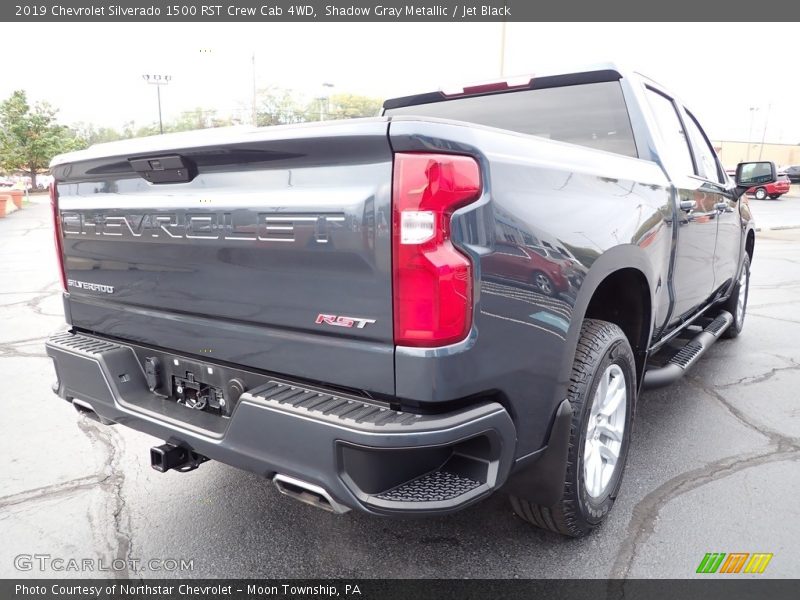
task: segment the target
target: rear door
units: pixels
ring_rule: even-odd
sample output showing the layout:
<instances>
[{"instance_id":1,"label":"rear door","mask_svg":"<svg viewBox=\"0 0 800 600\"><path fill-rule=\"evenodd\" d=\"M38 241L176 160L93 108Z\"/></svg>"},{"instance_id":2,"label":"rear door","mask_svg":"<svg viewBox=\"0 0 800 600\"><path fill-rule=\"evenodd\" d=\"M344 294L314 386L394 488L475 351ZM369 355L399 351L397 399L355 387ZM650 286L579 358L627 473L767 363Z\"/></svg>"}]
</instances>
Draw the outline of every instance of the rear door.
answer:
<instances>
[{"instance_id":1,"label":"rear door","mask_svg":"<svg viewBox=\"0 0 800 600\"><path fill-rule=\"evenodd\" d=\"M385 119L333 124L270 128L242 134L153 137L67 155L55 168L68 284L67 312L74 327L179 352L301 378L390 394L394 392L390 212L392 158ZM150 164L163 170L176 155L198 174L189 182L152 183L134 169Z\"/></svg>"},{"instance_id":2,"label":"rear door","mask_svg":"<svg viewBox=\"0 0 800 600\"><path fill-rule=\"evenodd\" d=\"M688 316L703 305L711 294L714 286L714 259L717 229L717 205L719 192L716 186L698 177L686 130L674 100L664 92L648 86L645 91L662 139L661 157L675 188L677 209L678 238L673 275L675 302L672 313L671 324Z\"/></svg>"},{"instance_id":3,"label":"rear door","mask_svg":"<svg viewBox=\"0 0 800 600\"><path fill-rule=\"evenodd\" d=\"M734 193L735 187L729 184L715 152L708 139L696 119L689 111L684 111L684 120L688 132L695 159L697 173L705 193L713 199L717 224L717 233L714 257L714 290L727 286L736 275L742 239L738 200Z\"/></svg>"}]
</instances>

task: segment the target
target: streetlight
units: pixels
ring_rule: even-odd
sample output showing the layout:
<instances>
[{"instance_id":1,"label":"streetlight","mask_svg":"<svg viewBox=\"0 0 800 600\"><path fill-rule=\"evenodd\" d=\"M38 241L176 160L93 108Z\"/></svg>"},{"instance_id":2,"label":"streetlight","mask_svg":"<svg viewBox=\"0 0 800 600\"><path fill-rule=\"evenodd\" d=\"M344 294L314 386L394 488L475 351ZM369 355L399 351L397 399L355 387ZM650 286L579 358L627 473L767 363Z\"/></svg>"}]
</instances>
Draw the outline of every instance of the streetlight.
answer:
<instances>
[{"instance_id":1,"label":"streetlight","mask_svg":"<svg viewBox=\"0 0 800 600\"><path fill-rule=\"evenodd\" d=\"M501 26L500 53L500 65L499 63L500 76L501 78L505 76L505 60L506 38L506 21L504 16Z\"/></svg>"},{"instance_id":2,"label":"streetlight","mask_svg":"<svg viewBox=\"0 0 800 600\"><path fill-rule=\"evenodd\" d=\"M257 99L256 58L255 49L253 50L251 58L252 74L252 125L257 128L258 125Z\"/></svg>"},{"instance_id":3,"label":"streetlight","mask_svg":"<svg viewBox=\"0 0 800 600\"><path fill-rule=\"evenodd\" d=\"M330 83L323 83L322 86L324 88L328 88L328 90L323 89L323 95L320 99L319 110L320 117L320 121L324 121L323 105L323 101L325 101L325 114L328 114L330 110L330 89L334 87L334 84Z\"/></svg>"},{"instance_id":4,"label":"streetlight","mask_svg":"<svg viewBox=\"0 0 800 600\"><path fill-rule=\"evenodd\" d=\"M159 123L160 133L163 134L163 127L161 105L161 99L160 90L161 86L166 85L169 83L172 77L171 75L145 74L141 77L149 84L155 85L157 90L158 111L159 117Z\"/></svg>"},{"instance_id":5,"label":"streetlight","mask_svg":"<svg viewBox=\"0 0 800 600\"><path fill-rule=\"evenodd\" d=\"M751 145L753 124L755 112L759 110L757 107L749 107L750 115L750 124L749 131L747 139L747 155L745 160L749 160L750 151Z\"/></svg>"},{"instance_id":6,"label":"streetlight","mask_svg":"<svg viewBox=\"0 0 800 600\"><path fill-rule=\"evenodd\" d=\"M764 147L765 138L768 124L769 117L771 109L771 104L768 104L767 112L765 118L764 126L762 134L761 143L760 147L758 160L761 160L762 155Z\"/></svg>"}]
</instances>

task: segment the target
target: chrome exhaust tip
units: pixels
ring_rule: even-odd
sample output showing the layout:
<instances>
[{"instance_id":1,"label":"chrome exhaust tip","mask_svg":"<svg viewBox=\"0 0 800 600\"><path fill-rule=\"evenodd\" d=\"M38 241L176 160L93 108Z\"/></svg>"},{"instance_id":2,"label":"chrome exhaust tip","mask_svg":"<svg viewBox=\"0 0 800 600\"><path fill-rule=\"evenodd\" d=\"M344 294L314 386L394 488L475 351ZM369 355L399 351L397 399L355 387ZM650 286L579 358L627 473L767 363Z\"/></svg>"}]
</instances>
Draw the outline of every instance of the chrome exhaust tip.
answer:
<instances>
[{"instance_id":1,"label":"chrome exhaust tip","mask_svg":"<svg viewBox=\"0 0 800 600\"><path fill-rule=\"evenodd\" d=\"M344 514L351 509L334 500L324 488L283 474L276 474L273 478L274 483L279 492L295 499L299 501L336 514Z\"/></svg>"}]
</instances>

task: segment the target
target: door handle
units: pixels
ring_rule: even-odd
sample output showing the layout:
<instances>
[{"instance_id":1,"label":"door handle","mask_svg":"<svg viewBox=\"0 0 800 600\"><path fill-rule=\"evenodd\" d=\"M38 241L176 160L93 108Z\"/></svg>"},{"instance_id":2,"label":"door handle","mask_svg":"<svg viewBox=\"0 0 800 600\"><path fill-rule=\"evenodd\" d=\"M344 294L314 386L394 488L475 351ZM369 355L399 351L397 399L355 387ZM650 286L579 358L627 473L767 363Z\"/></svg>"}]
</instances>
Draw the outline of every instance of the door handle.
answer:
<instances>
[{"instance_id":1,"label":"door handle","mask_svg":"<svg viewBox=\"0 0 800 600\"><path fill-rule=\"evenodd\" d=\"M680 209L685 212L689 212L693 211L696 207L696 201L692 200L680 200Z\"/></svg>"}]
</instances>

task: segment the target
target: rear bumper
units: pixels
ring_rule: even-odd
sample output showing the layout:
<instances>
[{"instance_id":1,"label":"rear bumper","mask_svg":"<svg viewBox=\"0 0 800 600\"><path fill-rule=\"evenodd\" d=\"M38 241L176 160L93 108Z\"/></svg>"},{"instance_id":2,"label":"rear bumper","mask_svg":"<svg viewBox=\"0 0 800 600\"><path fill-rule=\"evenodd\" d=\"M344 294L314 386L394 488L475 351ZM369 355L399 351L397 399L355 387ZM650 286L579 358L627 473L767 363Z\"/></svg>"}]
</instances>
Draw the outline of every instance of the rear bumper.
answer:
<instances>
[{"instance_id":1,"label":"rear bumper","mask_svg":"<svg viewBox=\"0 0 800 600\"><path fill-rule=\"evenodd\" d=\"M80 334L64 333L52 337L47 343L47 353L54 361L58 380L55 393L86 410L92 410L101 420L123 424L204 456L271 478L278 474L301 480L324 489L341 506L379 514L451 512L478 501L506 481L514 461L516 433L511 417L500 404L489 402L446 414L423 415L401 412L359 397L266 376L242 394L226 418L178 406L175 401L149 391L136 347ZM187 364L203 365L187 358Z\"/></svg>"}]
</instances>

